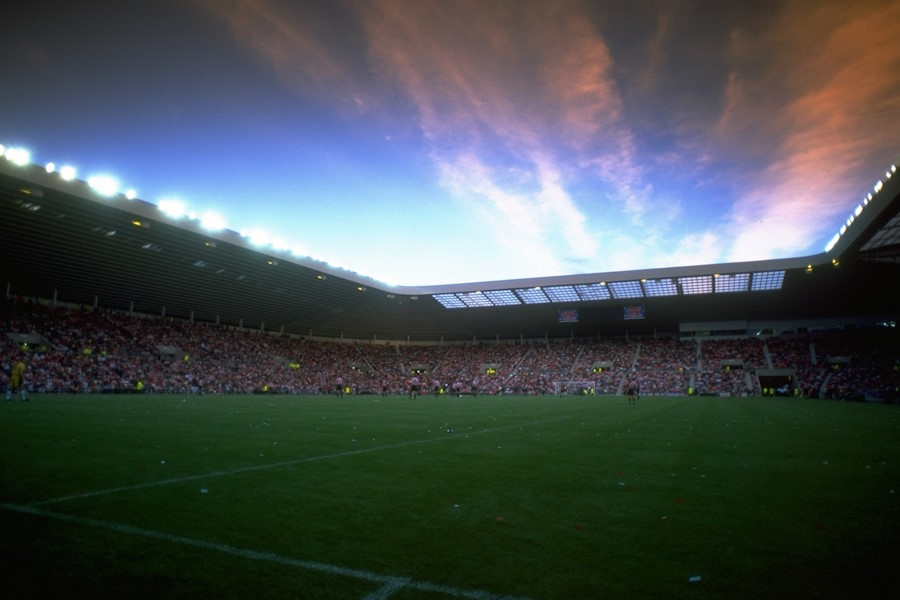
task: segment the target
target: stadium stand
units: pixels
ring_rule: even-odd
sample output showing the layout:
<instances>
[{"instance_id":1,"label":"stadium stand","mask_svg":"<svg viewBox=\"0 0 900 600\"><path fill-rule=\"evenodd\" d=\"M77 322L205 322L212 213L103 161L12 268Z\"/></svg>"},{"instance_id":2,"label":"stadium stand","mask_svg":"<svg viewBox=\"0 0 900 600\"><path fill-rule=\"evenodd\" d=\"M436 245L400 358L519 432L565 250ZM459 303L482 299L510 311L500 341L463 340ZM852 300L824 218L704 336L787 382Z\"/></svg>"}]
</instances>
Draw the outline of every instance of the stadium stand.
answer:
<instances>
[{"instance_id":1,"label":"stadium stand","mask_svg":"<svg viewBox=\"0 0 900 600\"><path fill-rule=\"evenodd\" d=\"M853 399L895 400L898 374L897 344L900 181L889 170L822 254L791 259L452 285L396 287L271 248L256 248L232 230L211 234L189 220L173 221L142 200L98 196L84 181L67 181L37 165L20 166L0 159L0 278L5 288L1 326L3 367L24 353L29 359L28 385L35 390L93 392L134 390L139 380L145 393L321 393L332 391L339 377L354 394L403 393L411 374L418 371L428 391L436 380L441 392L499 394L568 393L618 394L635 384L643 395L695 394L735 395L772 393Z\"/></svg>"}]
</instances>

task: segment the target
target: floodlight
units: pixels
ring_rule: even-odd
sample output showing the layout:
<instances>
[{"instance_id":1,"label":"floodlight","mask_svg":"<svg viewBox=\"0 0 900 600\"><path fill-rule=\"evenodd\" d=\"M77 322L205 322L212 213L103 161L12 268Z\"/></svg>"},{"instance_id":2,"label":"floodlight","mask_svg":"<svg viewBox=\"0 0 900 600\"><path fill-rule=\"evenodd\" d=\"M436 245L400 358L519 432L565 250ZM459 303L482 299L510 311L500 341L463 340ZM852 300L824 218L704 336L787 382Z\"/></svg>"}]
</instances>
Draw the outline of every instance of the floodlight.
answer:
<instances>
[{"instance_id":1,"label":"floodlight","mask_svg":"<svg viewBox=\"0 0 900 600\"><path fill-rule=\"evenodd\" d=\"M841 235L842 234L838 233L833 236L833 237L828 243L825 248L826 253L827 252L831 251L839 240Z\"/></svg>"},{"instance_id":2,"label":"floodlight","mask_svg":"<svg viewBox=\"0 0 900 600\"><path fill-rule=\"evenodd\" d=\"M76 168L70 165L64 165L59 169L60 176L63 180L67 181L71 181L75 179L77 172Z\"/></svg>"},{"instance_id":3,"label":"floodlight","mask_svg":"<svg viewBox=\"0 0 900 600\"><path fill-rule=\"evenodd\" d=\"M227 226L225 220L222 216L212 212L207 212L200 216L200 225L205 229L211 231L218 231L223 229Z\"/></svg>"},{"instance_id":4,"label":"floodlight","mask_svg":"<svg viewBox=\"0 0 900 600\"><path fill-rule=\"evenodd\" d=\"M863 206L861 204L857 206L854 212L855 216L859 216L863 210Z\"/></svg>"},{"instance_id":5,"label":"floodlight","mask_svg":"<svg viewBox=\"0 0 900 600\"><path fill-rule=\"evenodd\" d=\"M97 193L104 196L111 196L116 194L118 190L118 182L112 177L105 175L99 175L88 178L88 185Z\"/></svg>"},{"instance_id":6,"label":"floodlight","mask_svg":"<svg viewBox=\"0 0 900 600\"><path fill-rule=\"evenodd\" d=\"M130 200L131 200L135 199L137 195L135 190L134 189L130 189L125 192L125 197Z\"/></svg>"},{"instance_id":7,"label":"floodlight","mask_svg":"<svg viewBox=\"0 0 900 600\"><path fill-rule=\"evenodd\" d=\"M54 162L50 162L46 164L45 168L47 173L51 173L55 172L56 167Z\"/></svg>"},{"instance_id":8,"label":"floodlight","mask_svg":"<svg viewBox=\"0 0 900 600\"><path fill-rule=\"evenodd\" d=\"M7 148L4 153L7 159L14 164L21 166L27 166L30 162L30 153L28 150L21 148Z\"/></svg>"},{"instance_id":9,"label":"floodlight","mask_svg":"<svg viewBox=\"0 0 900 600\"><path fill-rule=\"evenodd\" d=\"M176 199L164 199L159 202L158 207L163 213L170 217L177 219L185 215L186 208L184 203Z\"/></svg>"},{"instance_id":10,"label":"floodlight","mask_svg":"<svg viewBox=\"0 0 900 600\"><path fill-rule=\"evenodd\" d=\"M873 188L876 193L881 191L880 190L883 188L883 183L880 179L874 186L874 188Z\"/></svg>"},{"instance_id":11,"label":"floodlight","mask_svg":"<svg viewBox=\"0 0 900 600\"><path fill-rule=\"evenodd\" d=\"M270 244L271 238L269 233L261 229L255 229L246 233L245 237L248 237L250 242L255 245L260 246L264 246Z\"/></svg>"}]
</instances>

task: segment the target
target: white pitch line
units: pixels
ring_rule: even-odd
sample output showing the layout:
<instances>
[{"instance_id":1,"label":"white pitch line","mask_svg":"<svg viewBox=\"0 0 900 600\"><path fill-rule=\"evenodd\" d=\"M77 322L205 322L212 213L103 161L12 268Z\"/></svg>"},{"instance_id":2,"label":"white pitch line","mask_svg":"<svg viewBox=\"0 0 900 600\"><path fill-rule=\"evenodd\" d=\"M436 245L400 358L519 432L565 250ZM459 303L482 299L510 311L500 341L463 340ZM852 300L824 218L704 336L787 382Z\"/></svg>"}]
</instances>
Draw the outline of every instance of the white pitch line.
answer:
<instances>
[{"instance_id":1,"label":"white pitch line","mask_svg":"<svg viewBox=\"0 0 900 600\"><path fill-rule=\"evenodd\" d=\"M219 477L300 464L340 458L422 444L458 439L462 434L445 437L429 438L343 452L252 466L168 479L126 486L73 494L31 503L30 506L42 506L86 498L117 493L186 482L195 480ZM493 433L506 430L543 424L555 421L568 419L567 415L548 419L466 433L465 436Z\"/></svg>"},{"instance_id":2,"label":"white pitch line","mask_svg":"<svg viewBox=\"0 0 900 600\"><path fill-rule=\"evenodd\" d=\"M408 580L399 579L387 583L377 590L365 596L362 600L387 600L396 592L402 589L408 585Z\"/></svg>"},{"instance_id":3,"label":"white pitch line","mask_svg":"<svg viewBox=\"0 0 900 600\"><path fill-rule=\"evenodd\" d=\"M365 597L369 600L386 600L395 592L407 587L419 591L436 592L459 598L467 598L473 600L528 600L527 598L496 594L482 590L470 590L394 576L386 575L319 562L293 558L275 554L150 530L114 522L65 514L27 506L11 504L0 504L3 509L86 526L96 527L116 532L143 537L226 554L252 560L272 562L278 564L381 584L381 588Z\"/></svg>"}]
</instances>

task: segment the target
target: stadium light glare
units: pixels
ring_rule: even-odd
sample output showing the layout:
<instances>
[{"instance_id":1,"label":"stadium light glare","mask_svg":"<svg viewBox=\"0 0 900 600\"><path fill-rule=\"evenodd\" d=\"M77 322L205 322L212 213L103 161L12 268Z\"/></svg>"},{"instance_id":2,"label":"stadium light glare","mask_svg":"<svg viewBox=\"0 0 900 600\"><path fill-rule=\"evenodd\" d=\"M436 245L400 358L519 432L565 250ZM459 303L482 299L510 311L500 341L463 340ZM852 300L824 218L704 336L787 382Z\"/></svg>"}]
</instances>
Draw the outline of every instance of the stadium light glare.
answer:
<instances>
[{"instance_id":1,"label":"stadium light glare","mask_svg":"<svg viewBox=\"0 0 900 600\"><path fill-rule=\"evenodd\" d=\"M855 216L859 216L862 212L863 211L863 207L861 204L857 206L854 212Z\"/></svg>"},{"instance_id":2,"label":"stadium light glare","mask_svg":"<svg viewBox=\"0 0 900 600\"><path fill-rule=\"evenodd\" d=\"M6 148L4 154L9 161L18 166L25 166L29 164L31 159L29 151L23 148Z\"/></svg>"},{"instance_id":3,"label":"stadium light glare","mask_svg":"<svg viewBox=\"0 0 900 600\"><path fill-rule=\"evenodd\" d=\"M77 174L77 170L74 166L68 165L63 165L59 170L60 177L65 181L70 181L74 180Z\"/></svg>"},{"instance_id":4,"label":"stadium light glare","mask_svg":"<svg viewBox=\"0 0 900 600\"><path fill-rule=\"evenodd\" d=\"M128 200L132 200L136 198L137 196L136 190L132 189L130 189L125 192L125 196Z\"/></svg>"},{"instance_id":5,"label":"stadium light glare","mask_svg":"<svg viewBox=\"0 0 900 600\"><path fill-rule=\"evenodd\" d=\"M115 195L118 191L119 183L113 177L106 175L97 175L89 178L88 183L91 188L100 195L109 197Z\"/></svg>"},{"instance_id":6,"label":"stadium light glare","mask_svg":"<svg viewBox=\"0 0 900 600\"><path fill-rule=\"evenodd\" d=\"M832 250L839 240L842 234L838 233L831 238L831 239L828 243L825 248L825 252L829 252Z\"/></svg>"},{"instance_id":7,"label":"stadium light glare","mask_svg":"<svg viewBox=\"0 0 900 600\"><path fill-rule=\"evenodd\" d=\"M179 219L185 215L186 209L184 203L176 199L164 199L159 202L158 206L161 212L170 217L175 219Z\"/></svg>"},{"instance_id":8,"label":"stadium light glare","mask_svg":"<svg viewBox=\"0 0 900 600\"><path fill-rule=\"evenodd\" d=\"M246 237L248 238L251 244L258 246L265 246L270 244L271 236L267 231L260 229L255 229L248 232Z\"/></svg>"},{"instance_id":9,"label":"stadium light glare","mask_svg":"<svg viewBox=\"0 0 900 600\"><path fill-rule=\"evenodd\" d=\"M45 169L47 173L51 173L55 172L56 168L56 164L52 162L48 162L45 167Z\"/></svg>"},{"instance_id":10,"label":"stadium light glare","mask_svg":"<svg viewBox=\"0 0 900 600\"><path fill-rule=\"evenodd\" d=\"M226 225L225 219L219 214L210 211L202 214L200 217L200 223L201 227L209 231L219 231L225 229Z\"/></svg>"}]
</instances>

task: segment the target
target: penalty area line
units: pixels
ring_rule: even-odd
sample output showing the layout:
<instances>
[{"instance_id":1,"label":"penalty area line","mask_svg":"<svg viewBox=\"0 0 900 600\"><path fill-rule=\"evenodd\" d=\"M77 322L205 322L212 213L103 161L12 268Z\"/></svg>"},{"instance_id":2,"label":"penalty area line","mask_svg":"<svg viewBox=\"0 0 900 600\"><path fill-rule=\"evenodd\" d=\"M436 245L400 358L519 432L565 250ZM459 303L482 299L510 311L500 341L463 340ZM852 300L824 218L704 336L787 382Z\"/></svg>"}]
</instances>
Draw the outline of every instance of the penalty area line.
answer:
<instances>
[{"instance_id":1,"label":"penalty area line","mask_svg":"<svg viewBox=\"0 0 900 600\"><path fill-rule=\"evenodd\" d=\"M382 585L379 589L366 596L364 600L386 600L397 591L406 588L422 591L437 592L454 597L475 600L528 600L527 598L497 594L483 590L473 590L414 580L409 578L386 575L315 561L294 558L266 552L156 531L99 519L75 516L37 508L33 506L27 506L5 503L0 506L7 510L84 526L96 527L110 531L216 552L251 560L271 562L286 566L361 580Z\"/></svg>"},{"instance_id":2,"label":"penalty area line","mask_svg":"<svg viewBox=\"0 0 900 600\"><path fill-rule=\"evenodd\" d=\"M547 419L470 432L452 436L427 438L335 453L276 462L267 464L250 466L167 479L68 495L31 503L28 505L38 507L87 498L168 485L258 471L359 455L375 452L431 443L444 442L463 437L493 433L569 419L568 415Z\"/></svg>"}]
</instances>

